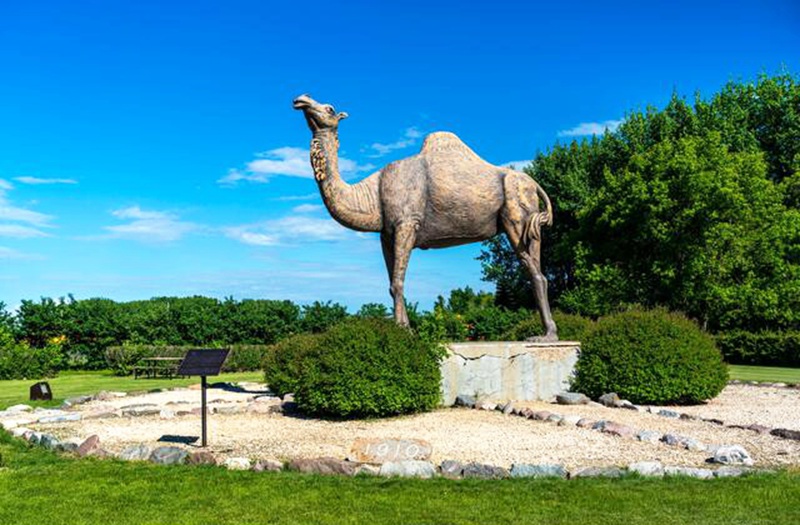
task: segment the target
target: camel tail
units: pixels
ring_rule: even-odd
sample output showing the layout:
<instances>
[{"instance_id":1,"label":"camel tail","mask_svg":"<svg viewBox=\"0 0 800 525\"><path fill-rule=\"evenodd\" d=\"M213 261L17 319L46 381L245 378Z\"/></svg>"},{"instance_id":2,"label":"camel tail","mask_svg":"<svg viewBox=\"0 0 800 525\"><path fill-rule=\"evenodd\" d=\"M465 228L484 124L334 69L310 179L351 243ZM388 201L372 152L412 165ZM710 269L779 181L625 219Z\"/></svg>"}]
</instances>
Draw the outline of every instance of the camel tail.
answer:
<instances>
[{"instance_id":1,"label":"camel tail","mask_svg":"<svg viewBox=\"0 0 800 525\"><path fill-rule=\"evenodd\" d=\"M551 226L553 222L552 204L549 197L537 182L533 181L535 185L537 195L544 201L545 207L544 212L540 209L530 214L526 223L523 233L523 238L526 243L530 243L533 240L541 240L541 225Z\"/></svg>"}]
</instances>

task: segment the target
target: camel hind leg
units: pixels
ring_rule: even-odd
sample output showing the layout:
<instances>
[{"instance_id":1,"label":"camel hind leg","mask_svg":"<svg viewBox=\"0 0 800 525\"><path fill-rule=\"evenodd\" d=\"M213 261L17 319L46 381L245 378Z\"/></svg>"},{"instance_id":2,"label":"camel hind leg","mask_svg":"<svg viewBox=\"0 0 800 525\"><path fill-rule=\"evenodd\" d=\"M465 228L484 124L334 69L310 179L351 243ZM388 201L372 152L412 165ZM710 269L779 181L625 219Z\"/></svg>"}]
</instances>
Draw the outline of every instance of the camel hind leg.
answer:
<instances>
[{"instance_id":1,"label":"camel hind leg","mask_svg":"<svg viewBox=\"0 0 800 525\"><path fill-rule=\"evenodd\" d=\"M552 317L547 292L547 280L541 270L541 241L540 236L525 235L526 227L530 228L531 213L537 213L533 210L526 211L519 201L518 192L507 192L504 208L501 212L501 224L518 258L528 271L532 281L536 301L542 324L545 329L545 335L528 338L530 341L558 341L557 327ZM533 202L538 208L538 200ZM533 220L537 220L534 216Z\"/></svg>"}]
</instances>

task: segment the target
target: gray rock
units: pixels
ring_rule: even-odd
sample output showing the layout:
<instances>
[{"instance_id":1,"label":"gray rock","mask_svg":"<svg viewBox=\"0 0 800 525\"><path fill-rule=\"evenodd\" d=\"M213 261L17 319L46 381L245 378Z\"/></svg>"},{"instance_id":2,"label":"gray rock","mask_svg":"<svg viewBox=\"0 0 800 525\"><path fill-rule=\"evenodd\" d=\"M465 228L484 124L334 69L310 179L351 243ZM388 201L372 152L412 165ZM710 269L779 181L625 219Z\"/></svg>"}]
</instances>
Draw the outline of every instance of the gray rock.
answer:
<instances>
[{"instance_id":1,"label":"gray rock","mask_svg":"<svg viewBox=\"0 0 800 525\"><path fill-rule=\"evenodd\" d=\"M105 419L114 418L120 417L120 413L114 409L110 408L102 408L100 409L94 410L87 412L82 412L83 420Z\"/></svg>"},{"instance_id":2,"label":"gray rock","mask_svg":"<svg viewBox=\"0 0 800 525\"><path fill-rule=\"evenodd\" d=\"M463 478L495 479L500 479L508 477L509 473L505 468L484 464L474 463L465 464L462 474Z\"/></svg>"},{"instance_id":3,"label":"gray rock","mask_svg":"<svg viewBox=\"0 0 800 525\"><path fill-rule=\"evenodd\" d=\"M167 465L182 464L186 462L188 456L188 452L182 448L171 446L165 446L154 449L150 456L149 460L154 463L162 465Z\"/></svg>"},{"instance_id":4,"label":"gray rock","mask_svg":"<svg viewBox=\"0 0 800 525\"><path fill-rule=\"evenodd\" d=\"M570 478L592 477L615 478L621 477L625 474L625 470L615 467L589 467L587 468L580 469L574 472L570 473Z\"/></svg>"},{"instance_id":5,"label":"gray rock","mask_svg":"<svg viewBox=\"0 0 800 525\"><path fill-rule=\"evenodd\" d=\"M602 431L606 426L609 422L610 421L604 420L598 420L590 427L594 430L598 430Z\"/></svg>"},{"instance_id":6,"label":"gray rock","mask_svg":"<svg viewBox=\"0 0 800 525\"><path fill-rule=\"evenodd\" d=\"M71 398L66 399L63 404L68 407L73 406L84 404L89 402L93 400L93 396L89 395L84 395L82 396L78 396Z\"/></svg>"},{"instance_id":7,"label":"gray rock","mask_svg":"<svg viewBox=\"0 0 800 525\"><path fill-rule=\"evenodd\" d=\"M715 477L738 477L749 473L753 470L745 467L723 466L713 472Z\"/></svg>"},{"instance_id":8,"label":"gray rock","mask_svg":"<svg viewBox=\"0 0 800 525\"><path fill-rule=\"evenodd\" d=\"M755 432L759 434L766 434L770 433L771 429L771 428L763 425L757 424L752 424L747 426L747 429Z\"/></svg>"},{"instance_id":9,"label":"gray rock","mask_svg":"<svg viewBox=\"0 0 800 525\"><path fill-rule=\"evenodd\" d=\"M463 470L463 466L460 462L452 460L444 460L440 465L440 470L442 475L447 478L454 479L461 477Z\"/></svg>"},{"instance_id":10,"label":"gray rock","mask_svg":"<svg viewBox=\"0 0 800 525\"><path fill-rule=\"evenodd\" d=\"M189 454L185 462L190 465L216 465L216 458L211 452L205 451L194 451Z\"/></svg>"},{"instance_id":11,"label":"gray rock","mask_svg":"<svg viewBox=\"0 0 800 525\"><path fill-rule=\"evenodd\" d=\"M598 402L603 405L607 407L615 407L620 400L619 396L615 393L607 393L602 395L598 398Z\"/></svg>"},{"instance_id":12,"label":"gray rock","mask_svg":"<svg viewBox=\"0 0 800 525\"><path fill-rule=\"evenodd\" d=\"M692 438L685 438L682 445L685 449L692 451L706 451L708 446Z\"/></svg>"},{"instance_id":13,"label":"gray rock","mask_svg":"<svg viewBox=\"0 0 800 525\"><path fill-rule=\"evenodd\" d=\"M577 427L582 428L591 428L597 423L594 420L586 418L581 418L576 424Z\"/></svg>"},{"instance_id":14,"label":"gray rock","mask_svg":"<svg viewBox=\"0 0 800 525\"><path fill-rule=\"evenodd\" d=\"M771 435L785 439L800 441L800 431L781 428L777 428L770 431Z\"/></svg>"},{"instance_id":15,"label":"gray rock","mask_svg":"<svg viewBox=\"0 0 800 525\"><path fill-rule=\"evenodd\" d=\"M536 420L543 421L547 420L552 414L551 412L545 411L535 411L532 415L532 419Z\"/></svg>"},{"instance_id":16,"label":"gray rock","mask_svg":"<svg viewBox=\"0 0 800 525\"><path fill-rule=\"evenodd\" d=\"M384 463L380 468L379 475L385 477L402 477L431 478L435 476L436 470L432 463L425 461L407 460L409 461L392 462Z\"/></svg>"},{"instance_id":17,"label":"gray rock","mask_svg":"<svg viewBox=\"0 0 800 525\"><path fill-rule=\"evenodd\" d=\"M575 426L582 420L581 416L577 415L565 415L562 419L558 424L560 426Z\"/></svg>"},{"instance_id":18,"label":"gray rock","mask_svg":"<svg viewBox=\"0 0 800 525\"><path fill-rule=\"evenodd\" d=\"M480 400L476 403L475 408L477 409L489 411L493 411L496 410L497 404L486 400Z\"/></svg>"},{"instance_id":19,"label":"gray rock","mask_svg":"<svg viewBox=\"0 0 800 525\"><path fill-rule=\"evenodd\" d=\"M691 414L686 413L682 413L679 415L679 419L683 420L687 420L689 421L698 419L698 417Z\"/></svg>"},{"instance_id":20,"label":"gray rock","mask_svg":"<svg viewBox=\"0 0 800 525\"><path fill-rule=\"evenodd\" d=\"M534 412L531 408L527 407L523 408L519 411L519 416L529 419L533 417Z\"/></svg>"},{"instance_id":21,"label":"gray rock","mask_svg":"<svg viewBox=\"0 0 800 525\"><path fill-rule=\"evenodd\" d=\"M44 424L51 423L59 423L79 421L82 419L82 414L78 413L71 413L67 414L50 416L39 418L38 423Z\"/></svg>"},{"instance_id":22,"label":"gray rock","mask_svg":"<svg viewBox=\"0 0 800 525\"><path fill-rule=\"evenodd\" d=\"M662 409L658 410L657 415L659 415L663 417L672 418L676 418L676 419L680 417L679 413L675 411L666 409Z\"/></svg>"},{"instance_id":23,"label":"gray rock","mask_svg":"<svg viewBox=\"0 0 800 525\"><path fill-rule=\"evenodd\" d=\"M556 403L562 405L584 405L592 401L587 396L581 393L565 392L556 395Z\"/></svg>"},{"instance_id":24,"label":"gray rock","mask_svg":"<svg viewBox=\"0 0 800 525\"><path fill-rule=\"evenodd\" d=\"M358 467L357 470L356 475L373 476L380 476L380 467L375 465L363 464Z\"/></svg>"},{"instance_id":25,"label":"gray rock","mask_svg":"<svg viewBox=\"0 0 800 525\"><path fill-rule=\"evenodd\" d=\"M55 449L58 451L68 453L77 453L79 447L82 442L79 438L70 438L60 442L56 445Z\"/></svg>"},{"instance_id":26,"label":"gray rock","mask_svg":"<svg viewBox=\"0 0 800 525\"><path fill-rule=\"evenodd\" d=\"M122 408L122 416L137 417L157 415L160 415L161 409L157 407L153 407L141 406L142 407Z\"/></svg>"},{"instance_id":27,"label":"gray rock","mask_svg":"<svg viewBox=\"0 0 800 525\"><path fill-rule=\"evenodd\" d=\"M283 464L279 461L268 459L258 459L253 466L253 470L257 472L278 472L283 470Z\"/></svg>"},{"instance_id":28,"label":"gray rock","mask_svg":"<svg viewBox=\"0 0 800 525\"><path fill-rule=\"evenodd\" d=\"M736 445L720 447L715 451L713 457L709 458L709 462L731 465L743 465L750 466L755 463L749 454L742 446Z\"/></svg>"},{"instance_id":29,"label":"gray rock","mask_svg":"<svg viewBox=\"0 0 800 525\"><path fill-rule=\"evenodd\" d=\"M35 445L39 445L41 440L42 434L39 432L34 431L29 434L25 434L26 437L27 435L27 440L30 444Z\"/></svg>"},{"instance_id":30,"label":"gray rock","mask_svg":"<svg viewBox=\"0 0 800 525\"><path fill-rule=\"evenodd\" d=\"M662 437L661 433L655 431L643 430L638 433L636 437L639 441L652 443L656 443L660 441Z\"/></svg>"},{"instance_id":31,"label":"gray rock","mask_svg":"<svg viewBox=\"0 0 800 525\"><path fill-rule=\"evenodd\" d=\"M24 404L18 404L7 408L4 412L15 414L15 413L28 412L32 411L34 409L30 405Z\"/></svg>"},{"instance_id":32,"label":"gray rock","mask_svg":"<svg viewBox=\"0 0 800 525\"><path fill-rule=\"evenodd\" d=\"M59 440L54 436L50 434L41 434L38 444L43 447L47 449L54 450L59 443Z\"/></svg>"},{"instance_id":33,"label":"gray rock","mask_svg":"<svg viewBox=\"0 0 800 525\"><path fill-rule=\"evenodd\" d=\"M173 419L176 417L176 413L172 410L167 408L160 410L159 415L160 419Z\"/></svg>"},{"instance_id":34,"label":"gray rock","mask_svg":"<svg viewBox=\"0 0 800 525\"><path fill-rule=\"evenodd\" d=\"M249 470L251 467L251 462L249 458L239 457L231 457L225 459L222 464L223 466L229 470Z\"/></svg>"},{"instance_id":35,"label":"gray rock","mask_svg":"<svg viewBox=\"0 0 800 525\"><path fill-rule=\"evenodd\" d=\"M567 471L562 465L552 464L514 464L510 471L510 476L514 478L523 478L521 477L532 478L557 477L563 478L567 478Z\"/></svg>"},{"instance_id":36,"label":"gray rock","mask_svg":"<svg viewBox=\"0 0 800 525\"><path fill-rule=\"evenodd\" d=\"M355 475L357 464L353 462L345 461L330 457L321 457L323 458L306 459L300 458L291 460L288 464L288 469L306 473L326 475L342 475L351 476Z\"/></svg>"},{"instance_id":37,"label":"gray rock","mask_svg":"<svg viewBox=\"0 0 800 525\"><path fill-rule=\"evenodd\" d=\"M214 412L217 414L228 415L239 414L243 412L244 408L238 405L228 405L224 406L219 406L214 409Z\"/></svg>"},{"instance_id":38,"label":"gray rock","mask_svg":"<svg viewBox=\"0 0 800 525\"><path fill-rule=\"evenodd\" d=\"M665 467L665 475L670 476L684 476L702 479L709 479L714 476L714 472L709 469L685 467Z\"/></svg>"},{"instance_id":39,"label":"gray rock","mask_svg":"<svg viewBox=\"0 0 800 525\"><path fill-rule=\"evenodd\" d=\"M29 433L34 432L30 429L25 427L17 427L10 430L11 435L17 438L25 439L26 434Z\"/></svg>"},{"instance_id":40,"label":"gray rock","mask_svg":"<svg viewBox=\"0 0 800 525\"><path fill-rule=\"evenodd\" d=\"M642 476L651 477L659 477L664 475L664 467L659 461L643 461L630 464L628 467L628 471L637 473Z\"/></svg>"},{"instance_id":41,"label":"gray rock","mask_svg":"<svg viewBox=\"0 0 800 525\"><path fill-rule=\"evenodd\" d=\"M119 459L127 461L146 461L150 456L153 450L148 445L142 444L136 444L126 448L118 455Z\"/></svg>"},{"instance_id":42,"label":"gray rock","mask_svg":"<svg viewBox=\"0 0 800 525\"><path fill-rule=\"evenodd\" d=\"M548 416L547 421L558 423L563 419L563 416L559 414L550 414L550 416Z\"/></svg>"},{"instance_id":43,"label":"gray rock","mask_svg":"<svg viewBox=\"0 0 800 525\"><path fill-rule=\"evenodd\" d=\"M508 401L504 406L502 410L503 414L507 415L511 414L515 407L513 401Z\"/></svg>"},{"instance_id":44,"label":"gray rock","mask_svg":"<svg viewBox=\"0 0 800 525\"><path fill-rule=\"evenodd\" d=\"M683 446L687 439L687 438L675 434L667 433L661 437L660 441L668 445L673 446Z\"/></svg>"},{"instance_id":45,"label":"gray rock","mask_svg":"<svg viewBox=\"0 0 800 525\"><path fill-rule=\"evenodd\" d=\"M724 425L724 423L722 420L714 418L701 418L702 421L713 424L718 425Z\"/></svg>"},{"instance_id":46,"label":"gray rock","mask_svg":"<svg viewBox=\"0 0 800 525\"><path fill-rule=\"evenodd\" d=\"M627 400L622 400L615 406L618 408L626 409L636 411L640 411L640 407Z\"/></svg>"},{"instance_id":47,"label":"gray rock","mask_svg":"<svg viewBox=\"0 0 800 525\"><path fill-rule=\"evenodd\" d=\"M459 394L461 395L456 396L454 404L456 406L462 406L468 408L475 408L477 401L475 397L464 394Z\"/></svg>"}]
</instances>

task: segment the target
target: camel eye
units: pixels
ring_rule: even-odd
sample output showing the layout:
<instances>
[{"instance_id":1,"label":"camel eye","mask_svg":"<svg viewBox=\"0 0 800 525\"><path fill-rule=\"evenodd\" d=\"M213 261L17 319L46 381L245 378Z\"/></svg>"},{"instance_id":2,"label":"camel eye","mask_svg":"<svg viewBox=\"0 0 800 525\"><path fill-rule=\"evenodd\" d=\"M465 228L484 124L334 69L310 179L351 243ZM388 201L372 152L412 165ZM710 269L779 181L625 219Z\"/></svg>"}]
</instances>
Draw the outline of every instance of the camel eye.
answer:
<instances>
[{"instance_id":1,"label":"camel eye","mask_svg":"<svg viewBox=\"0 0 800 525\"><path fill-rule=\"evenodd\" d=\"M335 111L333 107L329 106L327 109L328 113L331 115L335 115Z\"/></svg>"}]
</instances>

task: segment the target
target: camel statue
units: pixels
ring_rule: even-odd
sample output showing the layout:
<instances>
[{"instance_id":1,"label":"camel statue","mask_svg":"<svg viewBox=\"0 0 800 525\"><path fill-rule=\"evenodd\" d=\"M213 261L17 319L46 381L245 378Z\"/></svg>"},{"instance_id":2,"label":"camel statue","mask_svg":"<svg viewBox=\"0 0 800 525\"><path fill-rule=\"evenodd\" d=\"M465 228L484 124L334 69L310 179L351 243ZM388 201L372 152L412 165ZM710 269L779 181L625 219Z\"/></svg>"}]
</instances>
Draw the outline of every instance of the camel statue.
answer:
<instances>
[{"instance_id":1,"label":"camel statue","mask_svg":"<svg viewBox=\"0 0 800 525\"><path fill-rule=\"evenodd\" d=\"M310 160L324 203L332 217L345 227L359 231L380 233L383 254L388 272L396 322L404 327L409 325L403 294L405 276L412 249L440 248L483 241L503 231L531 276L535 295L545 334L532 340L557 341L557 328L552 318L547 295L547 281L541 270L540 251L541 243L540 226L552 224L552 208L549 198L540 186L529 176L511 169L492 165L480 158L455 135L448 132L435 132L426 137L419 154L393 162L355 184L348 184L341 178L338 166L338 123L349 115L337 111L331 105L318 103L306 94L293 100L293 108L302 110L313 136L310 145ZM540 197L545 209L540 209Z\"/></svg>"}]
</instances>

